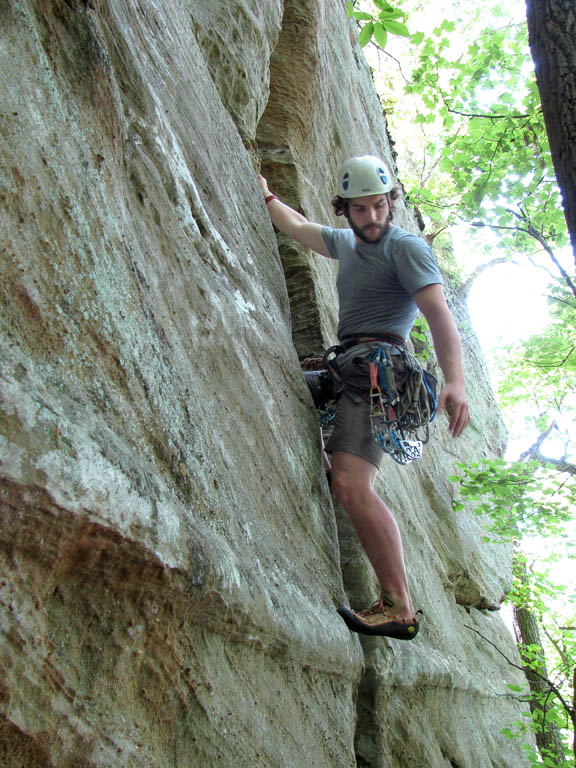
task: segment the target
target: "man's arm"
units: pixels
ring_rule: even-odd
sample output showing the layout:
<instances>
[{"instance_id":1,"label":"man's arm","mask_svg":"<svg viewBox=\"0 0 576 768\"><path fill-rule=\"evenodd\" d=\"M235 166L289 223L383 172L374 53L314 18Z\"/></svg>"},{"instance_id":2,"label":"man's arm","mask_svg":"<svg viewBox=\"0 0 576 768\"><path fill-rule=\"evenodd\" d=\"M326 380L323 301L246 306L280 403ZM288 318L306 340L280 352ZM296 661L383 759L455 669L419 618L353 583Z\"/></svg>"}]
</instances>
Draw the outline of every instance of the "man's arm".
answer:
<instances>
[{"instance_id":1,"label":"man's arm","mask_svg":"<svg viewBox=\"0 0 576 768\"><path fill-rule=\"evenodd\" d=\"M445 379L445 384L440 393L438 400L438 411L447 407L450 418L449 429L455 437L460 436L470 421L469 408L466 395L464 377L462 367L462 352L459 334L447 304L441 284L433 284L420 289L414 296L415 302L428 321L434 344L434 348Z\"/></svg>"},{"instance_id":2,"label":"man's arm","mask_svg":"<svg viewBox=\"0 0 576 768\"><path fill-rule=\"evenodd\" d=\"M277 199L272 199L266 205L272 222L278 230L319 254L330 258L330 254L322 234L322 228L320 224L312 223L299 213ZM265 198L271 195L265 178L259 174L258 181Z\"/></svg>"}]
</instances>

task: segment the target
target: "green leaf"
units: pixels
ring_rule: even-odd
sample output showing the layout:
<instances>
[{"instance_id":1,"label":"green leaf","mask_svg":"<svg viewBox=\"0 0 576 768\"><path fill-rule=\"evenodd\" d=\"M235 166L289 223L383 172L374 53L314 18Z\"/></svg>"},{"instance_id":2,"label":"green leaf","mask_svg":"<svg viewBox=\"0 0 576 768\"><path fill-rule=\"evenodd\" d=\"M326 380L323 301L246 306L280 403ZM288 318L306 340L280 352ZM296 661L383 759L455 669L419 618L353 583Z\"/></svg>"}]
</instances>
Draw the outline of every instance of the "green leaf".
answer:
<instances>
[{"instance_id":1,"label":"green leaf","mask_svg":"<svg viewBox=\"0 0 576 768\"><path fill-rule=\"evenodd\" d=\"M436 97L432 97L425 93L422 95L422 99L426 107L427 107L433 111L436 107L437 103L437 99Z\"/></svg>"},{"instance_id":2,"label":"green leaf","mask_svg":"<svg viewBox=\"0 0 576 768\"><path fill-rule=\"evenodd\" d=\"M385 49L387 42L387 34L386 30L381 23L376 23L374 26L374 38L376 42L382 50L386 50Z\"/></svg>"},{"instance_id":3,"label":"green leaf","mask_svg":"<svg viewBox=\"0 0 576 768\"><path fill-rule=\"evenodd\" d=\"M371 22L363 26L360 32L359 37L359 43L361 47L366 46L370 41L372 37L374 28L374 24Z\"/></svg>"},{"instance_id":4,"label":"green leaf","mask_svg":"<svg viewBox=\"0 0 576 768\"><path fill-rule=\"evenodd\" d=\"M391 33L399 36L410 37L410 33L408 29L404 24L391 20L382 20L382 23L386 30Z\"/></svg>"},{"instance_id":5,"label":"green leaf","mask_svg":"<svg viewBox=\"0 0 576 768\"><path fill-rule=\"evenodd\" d=\"M410 42L416 46L419 46L422 42L423 41L425 36L423 32L416 32L411 36L410 41Z\"/></svg>"},{"instance_id":6,"label":"green leaf","mask_svg":"<svg viewBox=\"0 0 576 768\"><path fill-rule=\"evenodd\" d=\"M357 20L362 21L373 21L373 17L371 14L364 12L360 11L356 11L353 13L353 17Z\"/></svg>"},{"instance_id":7,"label":"green leaf","mask_svg":"<svg viewBox=\"0 0 576 768\"><path fill-rule=\"evenodd\" d=\"M392 20L400 18L404 18L405 13L400 10L396 9L389 9L382 11L379 15L380 20L384 21L388 19L388 20Z\"/></svg>"},{"instance_id":8,"label":"green leaf","mask_svg":"<svg viewBox=\"0 0 576 768\"><path fill-rule=\"evenodd\" d=\"M500 94L498 98L499 102L500 102L507 105L512 105L516 102L512 94L508 92L505 92Z\"/></svg>"},{"instance_id":9,"label":"green leaf","mask_svg":"<svg viewBox=\"0 0 576 768\"><path fill-rule=\"evenodd\" d=\"M354 6L352 1L348 0L347 3L347 14L349 18L353 18L354 10Z\"/></svg>"}]
</instances>

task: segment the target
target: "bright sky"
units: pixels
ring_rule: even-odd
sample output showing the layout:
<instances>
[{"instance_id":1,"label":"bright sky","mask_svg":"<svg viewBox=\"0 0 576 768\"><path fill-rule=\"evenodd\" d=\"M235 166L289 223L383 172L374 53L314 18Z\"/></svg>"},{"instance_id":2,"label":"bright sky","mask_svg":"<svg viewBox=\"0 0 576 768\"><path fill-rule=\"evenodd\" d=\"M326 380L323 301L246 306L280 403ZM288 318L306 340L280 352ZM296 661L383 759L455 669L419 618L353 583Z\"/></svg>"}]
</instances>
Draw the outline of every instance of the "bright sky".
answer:
<instances>
[{"instance_id":1,"label":"bright sky","mask_svg":"<svg viewBox=\"0 0 576 768\"><path fill-rule=\"evenodd\" d=\"M495 266L480 274L474 282L469 297L468 306L473 329L477 336L489 367L494 365L494 352L500 348L520 341L540 332L547 323L549 317L547 300L544 294L548 280L546 272L530 264L503 263ZM506 456L509 460L517 460L521 453L537 440L539 432L535 425L532 435L526 432L526 427L523 423L515 429L513 425L510 431ZM466 243L455 241L457 261L459 251Z\"/></svg>"},{"instance_id":2,"label":"bright sky","mask_svg":"<svg viewBox=\"0 0 576 768\"><path fill-rule=\"evenodd\" d=\"M469 300L469 309L473 326L486 353L493 347L511 343L539 332L547 324L548 312L547 300L543 294L543 271L529 265L523 266L510 263L498 265L481 274L476 280L471 290Z\"/></svg>"}]
</instances>

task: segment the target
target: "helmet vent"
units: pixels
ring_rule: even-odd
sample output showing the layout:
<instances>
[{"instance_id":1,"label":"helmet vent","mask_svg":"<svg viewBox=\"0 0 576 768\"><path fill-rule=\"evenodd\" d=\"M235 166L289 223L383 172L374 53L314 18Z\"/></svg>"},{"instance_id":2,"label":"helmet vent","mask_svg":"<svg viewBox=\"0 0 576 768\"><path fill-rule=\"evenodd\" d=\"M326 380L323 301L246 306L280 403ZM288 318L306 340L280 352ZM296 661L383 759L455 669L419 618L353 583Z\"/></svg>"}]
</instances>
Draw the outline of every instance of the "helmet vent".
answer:
<instances>
[{"instance_id":1,"label":"helmet vent","mask_svg":"<svg viewBox=\"0 0 576 768\"><path fill-rule=\"evenodd\" d=\"M385 161L375 156L367 155L350 158L339 171L338 194L342 197L349 199L356 197L387 193L392 189L393 185L392 177Z\"/></svg>"}]
</instances>

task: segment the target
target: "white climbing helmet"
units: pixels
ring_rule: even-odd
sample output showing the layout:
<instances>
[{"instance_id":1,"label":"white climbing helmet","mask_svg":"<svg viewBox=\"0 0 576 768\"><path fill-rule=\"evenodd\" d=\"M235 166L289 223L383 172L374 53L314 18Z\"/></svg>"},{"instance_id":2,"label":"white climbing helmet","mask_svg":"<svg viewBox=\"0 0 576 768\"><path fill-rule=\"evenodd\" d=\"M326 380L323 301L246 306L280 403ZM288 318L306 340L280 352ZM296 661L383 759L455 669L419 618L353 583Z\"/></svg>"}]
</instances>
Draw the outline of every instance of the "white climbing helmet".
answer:
<instances>
[{"instance_id":1,"label":"white climbing helmet","mask_svg":"<svg viewBox=\"0 0 576 768\"><path fill-rule=\"evenodd\" d=\"M380 158L370 155L352 157L341 167L338 178L338 196L347 199L364 196L386 193L390 191L394 185L391 174L386 164Z\"/></svg>"}]
</instances>

